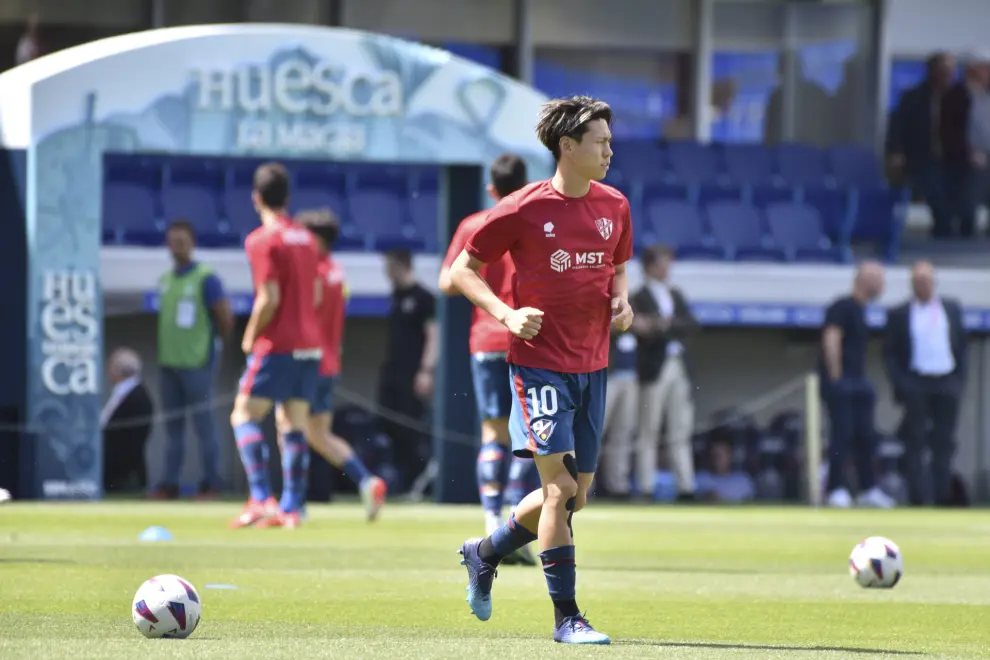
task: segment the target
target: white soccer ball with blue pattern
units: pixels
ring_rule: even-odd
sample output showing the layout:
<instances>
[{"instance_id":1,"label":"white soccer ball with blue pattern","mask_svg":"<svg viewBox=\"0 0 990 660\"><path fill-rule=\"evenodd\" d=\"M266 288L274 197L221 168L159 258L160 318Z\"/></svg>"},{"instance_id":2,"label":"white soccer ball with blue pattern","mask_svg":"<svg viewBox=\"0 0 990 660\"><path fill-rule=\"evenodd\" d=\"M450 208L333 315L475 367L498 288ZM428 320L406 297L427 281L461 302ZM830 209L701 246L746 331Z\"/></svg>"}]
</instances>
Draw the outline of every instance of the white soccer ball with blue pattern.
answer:
<instances>
[{"instance_id":1,"label":"white soccer ball with blue pattern","mask_svg":"<svg viewBox=\"0 0 990 660\"><path fill-rule=\"evenodd\" d=\"M197 591L190 582L176 575L160 575L147 580L137 591L132 604L132 615L134 623L144 636L150 638L174 638L181 639L189 637L197 627L201 617L201 600Z\"/></svg>"},{"instance_id":2,"label":"white soccer ball with blue pattern","mask_svg":"<svg viewBox=\"0 0 990 660\"><path fill-rule=\"evenodd\" d=\"M894 588L903 576L904 568L903 556L898 546L892 541L883 537L870 537L861 542L853 548L849 561L849 570L856 583L865 588Z\"/></svg>"}]
</instances>

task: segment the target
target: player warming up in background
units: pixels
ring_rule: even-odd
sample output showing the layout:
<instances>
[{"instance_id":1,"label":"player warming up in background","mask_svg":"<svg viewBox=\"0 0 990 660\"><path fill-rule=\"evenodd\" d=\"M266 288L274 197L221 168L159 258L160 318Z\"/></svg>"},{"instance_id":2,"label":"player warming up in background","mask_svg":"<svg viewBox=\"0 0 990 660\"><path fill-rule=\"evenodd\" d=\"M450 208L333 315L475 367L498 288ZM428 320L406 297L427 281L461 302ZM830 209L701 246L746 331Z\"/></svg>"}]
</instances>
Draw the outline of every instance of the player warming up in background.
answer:
<instances>
[{"instance_id":1,"label":"player warming up in background","mask_svg":"<svg viewBox=\"0 0 990 660\"><path fill-rule=\"evenodd\" d=\"M502 511L508 490L508 481L531 483L535 481L535 466L532 461L512 456L508 426L512 400L507 357L510 334L503 325L477 307L473 314L470 336L471 367L481 428L481 446L477 461L477 476L479 492L485 516L486 534L490 534L503 525ZM494 161L490 169L490 182L487 187L488 193L496 202L527 184L526 162L515 154L503 154ZM449 269L471 237L489 216L486 210L462 219L453 237L440 272L439 289L448 296L460 294L450 281ZM499 299L511 306L514 302L515 267L509 254L505 253L500 259L482 267L479 273ZM504 563L519 563L531 566L537 564L529 546L524 546L504 559ZM527 493L517 490L517 500L508 502L513 506Z\"/></svg>"},{"instance_id":2,"label":"player warming up in background","mask_svg":"<svg viewBox=\"0 0 990 660\"><path fill-rule=\"evenodd\" d=\"M317 308L321 301L322 288L318 274L319 255L315 239L308 230L292 221L286 212L289 196L289 180L287 170L278 162L259 166L254 177L253 202L263 224L247 236L245 248L252 272L255 294L253 307L242 341L242 348L248 357L231 416L231 422L238 448L250 484L250 499L241 514L230 523L233 528L254 525L294 527L299 524L299 511L305 500L306 475L309 456L305 433L309 421L310 405L318 379L322 344ZM282 453L283 491L281 502L275 503L269 482L268 451L261 425L275 403L283 404L287 425Z\"/></svg>"},{"instance_id":3,"label":"player warming up in background","mask_svg":"<svg viewBox=\"0 0 990 660\"><path fill-rule=\"evenodd\" d=\"M553 179L531 184L500 201L449 269L453 284L469 299L504 325L512 333L508 357L515 396L509 420L514 454L535 459L543 488L529 494L516 506L509 522L485 539L467 539L460 551L468 576L467 600L473 613L483 622L492 616L491 589L499 563L518 548L538 539L543 567L555 615L554 641L578 644L609 644L610 637L594 630L577 607L575 591L576 570L572 515L583 507L598 463L605 404L610 327L625 331L634 318L628 302L626 263L632 255L632 228L628 201L616 190L600 183L609 168L612 112L607 103L586 97L552 100L542 109L536 133L558 162ZM501 301L479 274L483 264L496 262L508 251L516 267L516 308Z\"/></svg>"},{"instance_id":4,"label":"player warming up in background","mask_svg":"<svg viewBox=\"0 0 990 660\"><path fill-rule=\"evenodd\" d=\"M385 502L387 487L385 481L371 473L345 440L332 433L334 391L341 369L341 357L347 293L343 268L332 258L331 249L339 234L339 222L331 210L315 210L297 213L296 222L310 231L315 239L321 256L318 266L318 273L322 283L322 299L319 310L321 328L322 354L318 380L310 407L310 417L306 437L309 444L333 466L343 471L357 486L361 495L368 520L373 522ZM280 444L284 449L286 436L291 428L284 406L280 405L276 412Z\"/></svg>"}]
</instances>

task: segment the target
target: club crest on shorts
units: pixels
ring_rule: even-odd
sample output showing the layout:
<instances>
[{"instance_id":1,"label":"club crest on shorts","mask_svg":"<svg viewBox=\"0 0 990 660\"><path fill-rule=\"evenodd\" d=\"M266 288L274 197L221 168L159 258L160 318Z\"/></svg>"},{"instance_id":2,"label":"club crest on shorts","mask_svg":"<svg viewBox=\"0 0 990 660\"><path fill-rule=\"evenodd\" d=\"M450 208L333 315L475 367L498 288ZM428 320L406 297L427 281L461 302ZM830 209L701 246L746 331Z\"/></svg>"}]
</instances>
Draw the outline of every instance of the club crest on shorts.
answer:
<instances>
[{"instance_id":1,"label":"club crest on shorts","mask_svg":"<svg viewBox=\"0 0 990 660\"><path fill-rule=\"evenodd\" d=\"M554 430L556 425L554 421L547 419L539 419L532 422L531 427L532 432L541 440L545 441L550 437Z\"/></svg>"},{"instance_id":2,"label":"club crest on shorts","mask_svg":"<svg viewBox=\"0 0 990 660\"><path fill-rule=\"evenodd\" d=\"M611 219L601 218L596 221L596 226L603 239L607 240L611 237L613 230L613 223Z\"/></svg>"}]
</instances>

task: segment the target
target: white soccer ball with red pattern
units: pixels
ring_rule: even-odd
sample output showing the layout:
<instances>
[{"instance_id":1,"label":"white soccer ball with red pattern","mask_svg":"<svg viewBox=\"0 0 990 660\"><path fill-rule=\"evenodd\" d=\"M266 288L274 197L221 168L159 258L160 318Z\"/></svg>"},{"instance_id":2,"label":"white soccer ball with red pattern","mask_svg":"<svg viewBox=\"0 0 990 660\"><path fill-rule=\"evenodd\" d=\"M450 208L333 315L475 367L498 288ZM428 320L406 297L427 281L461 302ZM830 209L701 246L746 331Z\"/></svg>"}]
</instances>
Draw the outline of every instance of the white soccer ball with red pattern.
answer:
<instances>
[{"instance_id":1,"label":"white soccer ball with red pattern","mask_svg":"<svg viewBox=\"0 0 990 660\"><path fill-rule=\"evenodd\" d=\"M889 539L882 537L869 537L853 548L849 561L849 570L856 583L865 588L894 588L903 576L904 568L903 556L898 546Z\"/></svg>"},{"instance_id":2,"label":"white soccer ball with red pattern","mask_svg":"<svg viewBox=\"0 0 990 660\"><path fill-rule=\"evenodd\" d=\"M200 622L202 608L199 594L190 582L176 575L160 575L147 580L137 591L132 604L132 615L135 625L144 636L150 638L186 638L192 634Z\"/></svg>"}]
</instances>

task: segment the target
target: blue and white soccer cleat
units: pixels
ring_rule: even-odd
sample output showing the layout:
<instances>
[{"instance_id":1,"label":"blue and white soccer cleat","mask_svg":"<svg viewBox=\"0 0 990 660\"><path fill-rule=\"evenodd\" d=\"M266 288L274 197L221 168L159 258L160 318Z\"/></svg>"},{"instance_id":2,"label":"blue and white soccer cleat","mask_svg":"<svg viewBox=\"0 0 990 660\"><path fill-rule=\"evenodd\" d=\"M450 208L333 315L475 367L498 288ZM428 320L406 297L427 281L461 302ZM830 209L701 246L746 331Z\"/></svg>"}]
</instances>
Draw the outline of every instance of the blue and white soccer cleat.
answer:
<instances>
[{"instance_id":1,"label":"blue and white soccer cleat","mask_svg":"<svg viewBox=\"0 0 990 660\"><path fill-rule=\"evenodd\" d=\"M554 632L554 641L559 643L570 644L608 645L612 642L609 636L594 629L582 614L564 618Z\"/></svg>"},{"instance_id":2,"label":"blue and white soccer cleat","mask_svg":"<svg viewBox=\"0 0 990 660\"><path fill-rule=\"evenodd\" d=\"M473 538L464 542L459 552L462 557L460 564L466 567L468 575L467 601L473 614L481 621L486 621L490 618L492 613L491 590L493 581L497 575L496 569L481 560L478 554L479 547L483 539L479 538Z\"/></svg>"}]
</instances>

